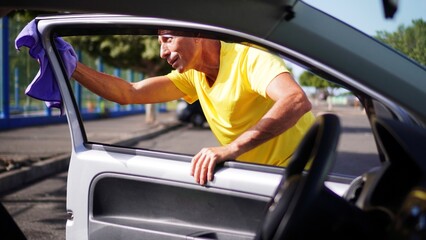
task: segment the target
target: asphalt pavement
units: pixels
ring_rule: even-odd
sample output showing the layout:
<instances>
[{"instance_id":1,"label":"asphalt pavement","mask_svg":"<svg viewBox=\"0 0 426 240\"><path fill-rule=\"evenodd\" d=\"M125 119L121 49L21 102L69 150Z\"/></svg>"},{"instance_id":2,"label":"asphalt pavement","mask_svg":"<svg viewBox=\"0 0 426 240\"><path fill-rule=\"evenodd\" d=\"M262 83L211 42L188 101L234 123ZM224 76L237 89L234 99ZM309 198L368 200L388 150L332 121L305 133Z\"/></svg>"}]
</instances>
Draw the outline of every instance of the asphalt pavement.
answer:
<instances>
[{"instance_id":1,"label":"asphalt pavement","mask_svg":"<svg viewBox=\"0 0 426 240\"><path fill-rule=\"evenodd\" d=\"M0 195L21 187L50 175L54 174L67 170L71 153L71 139L68 124L65 123L21 128L4 131L0 131ZM100 141L112 144L125 145L149 137L153 137L164 132L182 125L176 120L176 113L172 111L158 113L155 123L146 123L144 114L113 118L105 118L96 120L86 121L84 125L88 133L88 139L95 141Z\"/></svg>"},{"instance_id":2,"label":"asphalt pavement","mask_svg":"<svg viewBox=\"0 0 426 240\"><path fill-rule=\"evenodd\" d=\"M8 192L45 177L67 170L71 152L71 139L68 124L53 124L49 125L22 128L4 131L0 131L0 195ZM182 125L176 120L176 115L174 111L158 113L156 123L146 123L144 114L113 118L108 118L86 121L84 125L88 133L88 138L92 140L113 144L124 145L141 140L148 137L153 137L164 132ZM363 115L362 111L353 107L335 107L331 110L324 103L320 104L314 104L314 114L330 111L340 115L355 114L361 116Z\"/></svg>"}]
</instances>

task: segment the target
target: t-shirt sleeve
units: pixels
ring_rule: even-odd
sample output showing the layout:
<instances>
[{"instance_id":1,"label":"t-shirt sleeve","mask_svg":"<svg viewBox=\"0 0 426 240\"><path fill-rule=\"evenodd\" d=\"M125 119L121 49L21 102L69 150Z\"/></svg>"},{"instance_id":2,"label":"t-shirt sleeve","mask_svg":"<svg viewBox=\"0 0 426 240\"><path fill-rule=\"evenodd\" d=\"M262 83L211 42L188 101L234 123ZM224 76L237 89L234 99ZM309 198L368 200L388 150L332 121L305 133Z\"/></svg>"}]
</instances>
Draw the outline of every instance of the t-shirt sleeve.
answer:
<instances>
[{"instance_id":1,"label":"t-shirt sleeve","mask_svg":"<svg viewBox=\"0 0 426 240\"><path fill-rule=\"evenodd\" d=\"M194 102L198 99L196 91L192 80L191 79L190 75L192 71L188 71L184 73L180 73L175 70L172 71L166 75L175 85L181 91L186 95L182 98L189 103L193 103Z\"/></svg>"},{"instance_id":2,"label":"t-shirt sleeve","mask_svg":"<svg viewBox=\"0 0 426 240\"><path fill-rule=\"evenodd\" d=\"M251 48L248 53L247 64L247 72L248 80L253 90L264 97L267 97L266 90L269 84L275 77L284 72L289 72L284 62L284 60L275 55L255 48Z\"/></svg>"}]
</instances>

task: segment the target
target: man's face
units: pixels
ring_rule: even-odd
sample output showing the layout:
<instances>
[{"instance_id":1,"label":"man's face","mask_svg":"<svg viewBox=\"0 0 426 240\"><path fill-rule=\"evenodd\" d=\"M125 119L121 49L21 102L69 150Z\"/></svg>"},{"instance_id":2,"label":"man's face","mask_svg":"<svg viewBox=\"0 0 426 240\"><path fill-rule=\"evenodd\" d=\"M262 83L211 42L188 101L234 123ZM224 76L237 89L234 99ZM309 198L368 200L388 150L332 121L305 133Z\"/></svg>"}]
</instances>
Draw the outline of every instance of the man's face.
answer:
<instances>
[{"instance_id":1,"label":"man's face","mask_svg":"<svg viewBox=\"0 0 426 240\"><path fill-rule=\"evenodd\" d=\"M160 49L160 57L167 60L170 65L180 73L182 73L190 69L194 69L197 63L197 59L199 56L199 48L197 48L198 44L196 39L191 37L186 37L176 36L172 34L160 34L158 39L161 46Z\"/></svg>"}]
</instances>

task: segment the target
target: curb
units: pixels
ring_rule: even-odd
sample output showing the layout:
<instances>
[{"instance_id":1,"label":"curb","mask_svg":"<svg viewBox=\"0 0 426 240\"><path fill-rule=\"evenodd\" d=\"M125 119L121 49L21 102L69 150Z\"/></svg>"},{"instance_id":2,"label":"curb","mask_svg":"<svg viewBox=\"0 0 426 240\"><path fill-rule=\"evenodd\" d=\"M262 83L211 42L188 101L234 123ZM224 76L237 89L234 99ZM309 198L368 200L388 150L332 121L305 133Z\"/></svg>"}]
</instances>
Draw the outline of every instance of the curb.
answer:
<instances>
[{"instance_id":1,"label":"curb","mask_svg":"<svg viewBox=\"0 0 426 240\"><path fill-rule=\"evenodd\" d=\"M70 153L60 155L33 164L29 166L3 173L0 176L0 194L4 195L3 194L13 190L15 190L28 184L35 181L47 176L66 170L68 166L70 158Z\"/></svg>"},{"instance_id":2,"label":"curb","mask_svg":"<svg viewBox=\"0 0 426 240\"><path fill-rule=\"evenodd\" d=\"M21 188L33 182L64 171L67 171L70 161L71 153L66 153L35 163L31 165L0 174L0 196ZM126 146L132 145L142 140L146 140L151 139L157 136L176 129L184 125L177 122L175 123L162 124L157 128L147 132L114 141L111 144Z\"/></svg>"}]
</instances>

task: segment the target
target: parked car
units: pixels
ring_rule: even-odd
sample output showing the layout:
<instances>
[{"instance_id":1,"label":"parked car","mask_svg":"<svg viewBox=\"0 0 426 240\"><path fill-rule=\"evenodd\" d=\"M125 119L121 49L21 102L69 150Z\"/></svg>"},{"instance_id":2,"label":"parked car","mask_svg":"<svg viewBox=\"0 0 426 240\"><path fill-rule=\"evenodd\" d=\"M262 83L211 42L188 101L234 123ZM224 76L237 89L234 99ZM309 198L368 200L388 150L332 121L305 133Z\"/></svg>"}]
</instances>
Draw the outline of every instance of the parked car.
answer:
<instances>
[{"instance_id":1,"label":"parked car","mask_svg":"<svg viewBox=\"0 0 426 240\"><path fill-rule=\"evenodd\" d=\"M189 104L183 100L179 100L177 105L176 112L177 117L179 121L186 123L190 123L195 127L203 127L206 122L206 119L199 101L197 101L193 102L195 103Z\"/></svg>"},{"instance_id":2,"label":"parked car","mask_svg":"<svg viewBox=\"0 0 426 240\"><path fill-rule=\"evenodd\" d=\"M32 0L15 3L0 3L1 7L20 7L108 12L137 15L68 15L37 17L37 25L47 52L48 57L55 71L65 105L73 144L67 183L67 211L66 238L71 239L309 239L315 238L342 239L426 239L426 193L424 180L426 175L426 109L423 105L426 100L426 69L372 38L301 1L286 5L286 1L216 1L170 1L166 10L162 1L136 1L106 2L94 5L86 1L61 2ZM197 185L189 174L191 156L174 153L116 146L88 140L72 90L52 41L52 36L89 35L156 35L159 29L171 29L211 38L251 45L278 54L287 60L300 65L328 80L338 84L355 94L365 108L381 161L379 167L373 168L356 177L330 174L335 158L340 132L339 116L332 114L319 115L317 120L298 148L289 167L285 168L230 161L217 168L214 180L205 186ZM309 160L312 164L309 172L304 169Z\"/></svg>"}]
</instances>

